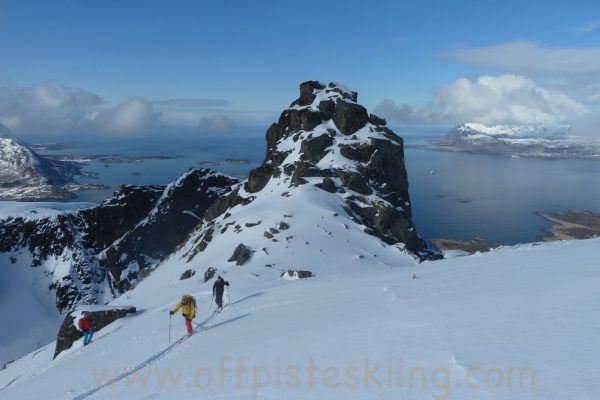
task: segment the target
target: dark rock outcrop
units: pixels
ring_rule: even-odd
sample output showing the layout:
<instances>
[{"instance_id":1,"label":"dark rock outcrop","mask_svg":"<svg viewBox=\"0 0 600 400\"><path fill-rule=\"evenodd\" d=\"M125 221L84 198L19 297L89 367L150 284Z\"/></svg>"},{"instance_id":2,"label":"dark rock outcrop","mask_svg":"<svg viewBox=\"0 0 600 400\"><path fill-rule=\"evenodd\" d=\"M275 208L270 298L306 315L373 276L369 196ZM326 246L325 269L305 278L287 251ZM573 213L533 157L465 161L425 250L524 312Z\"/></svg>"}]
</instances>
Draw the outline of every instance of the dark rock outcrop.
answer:
<instances>
[{"instance_id":1,"label":"dark rock outcrop","mask_svg":"<svg viewBox=\"0 0 600 400\"><path fill-rule=\"evenodd\" d=\"M192 269L188 269L182 273L179 279L181 280L185 280L190 278L194 276L196 272L196 271Z\"/></svg>"},{"instance_id":2,"label":"dark rock outcrop","mask_svg":"<svg viewBox=\"0 0 600 400\"><path fill-rule=\"evenodd\" d=\"M388 123L387 122L385 119L373 114L370 114L369 117L369 122L374 125L379 125L384 126Z\"/></svg>"},{"instance_id":3,"label":"dark rock outcrop","mask_svg":"<svg viewBox=\"0 0 600 400\"><path fill-rule=\"evenodd\" d=\"M351 135L363 127L369 120L367 110L362 106L358 104L345 101L337 101L336 108L333 118L335 124L342 133L346 135Z\"/></svg>"},{"instance_id":4,"label":"dark rock outcrop","mask_svg":"<svg viewBox=\"0 0 600 400\"><path fill-rule=\"evenodd\" d=\"M204 274L204 282L206 282L213 278L215 275L217 270L213 267L208 267Z\"/></svg>"},{"instance_id":5,"label":"dark rock outcrop","mask_svg":"<svg viewBox=\"0 0 600 400\"><path fill-rule=\"evenodd\" d=\"M333 140L330 136L326 135L323 135L308 139L302 142L300 150L301 156L300 155L301 160L308 161L314 164L318 163L326 154L325 149L333 145Z\"/></svg>"},{"instance_id":6,"label":"dark rock outcrop","mask_svg":"<svg viewBox=\"0 0 600 400\"><path fill-rule=\"evenodd\" d=\"M291 270L291 269L286 271L281 274L281 277L285 277L286 273L289 278L293 278L304 279L312 277L313 275L311 271L303 270Z\"/></svg>"},{"instance_id":7,"label":"dark rock outcrop","mask_svg":"<svg viewBox=\"0 0 600 400\"><path fill-rule=\"evenodd\" d=\"M335 193L337 191L337 187L335 183L331 178L327 177L325 177L321 183L316 183L318 184L314 185L326 191L331 193Z\"/></svg>"},{"instance_id":8,"label":"dark rock outcrop","mask_svg":"<svg viewBox=\"0 0 600 400\"><path fill-rule=\"evenodd\" d=\"M228 262L236 262L236 265L240 266L248 262L254 252L243 244L239 244L234 251L232 256L228 260Z\"/></svg>"},{"instance_id":9,"label":"dark rock outcrop","mask_svg":"<svg viewBox=\"0 0 600 400\"><path fill-rule=\"evenodd\" d=\"M74 342L83 337L84 333L78 327L78 319L81 313L78 310L67 314L59 330L57 338L55 350L53 358L56 358L61 352L70 348ZM120 318L124 318L127 314L136 312L136 307L120 307L110 308L94 311L84 311L85 315L89 318L94 328L94 332L98 331Z\"/></svg>"},{"instance_id":10,"label":"dark rock outcrop","mask_svg":"<svg viewBox=\"0 0 600 400\"><path fill-rule=\"evenodd\" d=\"M206 212L213 203L223 195L231 191L238 181L223 175L207 169L194 169L185 174L165 189L160 198L146 217L144 221L128 231L116 244L112 245L105 250L105 258L101 264L111 272L112 277L120 277L117 287L121 292L127 290L138 278L138 271L151 266L172 252L198 225L202 224ZM123 276L123 271L127 271L127 275Z\"/></svg>"}]
</instances>

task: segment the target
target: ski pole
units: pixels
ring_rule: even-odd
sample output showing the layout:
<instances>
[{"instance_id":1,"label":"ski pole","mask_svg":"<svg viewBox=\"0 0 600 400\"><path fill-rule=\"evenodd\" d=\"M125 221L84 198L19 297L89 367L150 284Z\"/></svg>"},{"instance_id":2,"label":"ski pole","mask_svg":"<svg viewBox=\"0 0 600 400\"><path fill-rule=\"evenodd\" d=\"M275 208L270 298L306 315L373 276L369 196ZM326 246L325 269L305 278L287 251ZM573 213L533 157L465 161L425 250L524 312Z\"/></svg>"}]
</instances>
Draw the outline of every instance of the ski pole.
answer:
<instances>
[{"instance_id":1,"label":"ski pole","mask_svg":"<svg viewBox=\"0 0 600 400\"><path fill-rule=\"evenodd\" d=\"M212 305L214 298L214 294L213 292L213 297L211 298L211 302L209 308L208 313L209 315L212 307Z\"/></svg>"},{"instance_id":2,"label":"ski pole","mask_svg":"<svg viewBox=\"0 0 600 400\"><path fill-rule=\"evenodd\" d=\"M171 331L171 320L172 316L170 313L169 324L169 343L170 345Z\"/></svg>"},{"instance_id":3,"label":"ski pole","mask_svg":"<svg viewBox=\"0 0 600 400\"><path fill-rule=\"evenodd\" d=\"M228 306L229 305L231 304L230 299L229 285L228 287L227 285L228 302Z\"/></svg>"}]
</instances>

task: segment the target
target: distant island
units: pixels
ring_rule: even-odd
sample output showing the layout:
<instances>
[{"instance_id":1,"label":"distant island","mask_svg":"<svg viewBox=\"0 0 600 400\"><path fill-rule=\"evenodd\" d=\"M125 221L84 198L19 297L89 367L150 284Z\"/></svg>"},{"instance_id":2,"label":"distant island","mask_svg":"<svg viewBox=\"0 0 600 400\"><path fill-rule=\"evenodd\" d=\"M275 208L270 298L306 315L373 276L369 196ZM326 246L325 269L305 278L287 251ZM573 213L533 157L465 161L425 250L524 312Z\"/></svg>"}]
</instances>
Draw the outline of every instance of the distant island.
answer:
<instances>
[{"instance_id":1,"label":"distant island","mask_svg":"<svg viewBox=\"0 0 600 400\"><path fill-rule=\"evenodd\" d=\"M576 158L600 160L600 139L577 136L571 134L571 127L567 125L488 125L472 123L465 123L454 128L447 134L440 139L429 143L413 146L445 151L456 151L494 154L513 157L555 159Z\"/></svg>"},{"instance_id":2,"label":"distant island","mask_svg":"<svg viewBox=\"0 0 600 400\"><path fill-rule=\"evenodd\" d=\"M88 156L68 155L58 155L46 156L46 158L57 161L78 163L83 165L87 165L91 162L95 162L109 164L138 163L151 160L165 160L183 158L180 156L158 156L154 155L148 156L126 156L115 154L108 155L92 155Z\"/></svg>"},{"instance_id":3,"label":"distant island","mask_svg":"<svg viewBox=\"0 0 600 400\"><path fill-rule=\"evenodd\" d=\"M73 147L72 146L60 143L35 143L33 144L28 144L29 148L37 152L44 151L58 151L63 150L70 149Z\"/></svg>"},{"instance_id":4,"label":"distant island","mask_svg":"<svg viewBox=\"0 0 600 400\"><path fill-rule=\"evenodd\" d=\"M201 165L207 167L212 167L226 165L247 165L251 164L251 161L246 159L242 159L226 158L226 159L219 161L202 161L198 163Z\"/></svg>"},{"instance_id":5,"label":"distant island","mask_svg":"<svg viewBox=\"0 0 600 400\"><path fill-rule=\"evenodd\" d=\"M115 163L136 163L151 160L161 160L177 158L180 156L125 156L112 154L108 155L77 156L71 155L42 155L37 151L64 150L70 146L56 143L36 144L28 144L16 138L7 127L0 123L0 200L37 201L64 201L76 198L75 192L85 190L111 189L111 185L82 183L77 182L76 177L82 177L97 178L97 173L83 170L83 166L96 162L108 164Z\"/></svg>"}]
</instances>

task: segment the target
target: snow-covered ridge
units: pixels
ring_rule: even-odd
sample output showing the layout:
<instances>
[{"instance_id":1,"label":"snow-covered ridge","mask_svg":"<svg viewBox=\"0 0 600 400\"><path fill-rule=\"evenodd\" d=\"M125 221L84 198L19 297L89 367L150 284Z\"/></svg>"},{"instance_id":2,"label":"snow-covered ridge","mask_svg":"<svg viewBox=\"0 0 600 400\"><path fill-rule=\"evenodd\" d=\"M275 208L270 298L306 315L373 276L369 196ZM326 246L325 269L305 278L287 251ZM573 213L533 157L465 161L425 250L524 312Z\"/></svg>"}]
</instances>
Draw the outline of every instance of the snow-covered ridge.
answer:
<instances>
[{"instance_id":1,"label":"snow-covered ridge","mask_svg":"<svg viewBox=\"0 0 600 400\"><path fill-rule=\"evenodd\" d=\"M560 158L577 158L600 159L600 139L573 135L570 125L487 125L475 123L465 123L454 128L440 140L428 146L435 149L459 151L484 152L517 157Z\"/></svg>"},{"instance_id":2,"label":"snow-covered ridge","mask_svg":"<svg viewBox=\"0 0 600 400\"><path fill-rule=\"evenodd\" d=\"M567 137L571 130L571 125L487 125L475 123L464 123L455 129L462 134L467 135L479 135L483 134L495 137L506 137L540 139L544 138L549 139L562 139Z\"/></svg>"},{"instance_id":3,"label":"snow-covered ridge","mask_svg":"<svg viewBox=\"0 0 600 400\"><path fill-rule=\"evenodd\" d=\"M26 144L16 139L8 129L0 124L0 200L33 200L70 197L70 193L63 186L74 183L73 176L78 172L80 167L75 163L67 161L54 161L41 156L34 151Z\"/></svg>"}]
</instances>

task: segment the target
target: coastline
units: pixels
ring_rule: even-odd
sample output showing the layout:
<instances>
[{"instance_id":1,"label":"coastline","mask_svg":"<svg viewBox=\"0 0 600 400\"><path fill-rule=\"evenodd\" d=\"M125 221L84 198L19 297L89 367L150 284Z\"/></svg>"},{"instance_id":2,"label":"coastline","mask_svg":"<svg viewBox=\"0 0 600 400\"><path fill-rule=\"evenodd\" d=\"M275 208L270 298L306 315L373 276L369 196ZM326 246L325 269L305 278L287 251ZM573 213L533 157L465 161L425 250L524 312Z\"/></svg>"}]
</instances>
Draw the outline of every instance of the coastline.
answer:
<instances>
[{"instance_id":1,"label":"coastline","mask_svg":"<svg viewBox=\"0 0 600 400\"><path fill-rule=\"evenodd\" d=\"M541 217L554 223L548 230L549 235L543 237L542 241L573 240L588 239L600 236L600 214L588 211L576 210L570 210L565 212L549 213L536 213Z\"/></svg>"}]
</instances>

